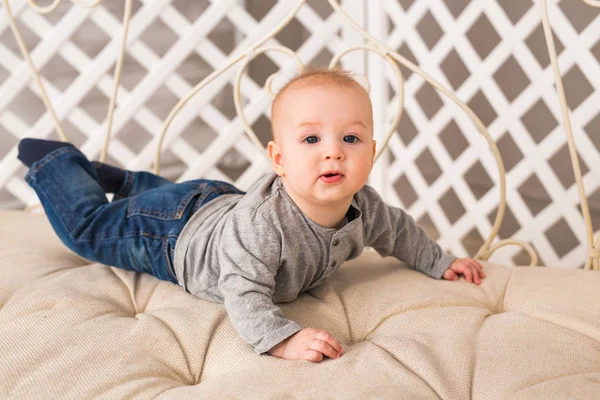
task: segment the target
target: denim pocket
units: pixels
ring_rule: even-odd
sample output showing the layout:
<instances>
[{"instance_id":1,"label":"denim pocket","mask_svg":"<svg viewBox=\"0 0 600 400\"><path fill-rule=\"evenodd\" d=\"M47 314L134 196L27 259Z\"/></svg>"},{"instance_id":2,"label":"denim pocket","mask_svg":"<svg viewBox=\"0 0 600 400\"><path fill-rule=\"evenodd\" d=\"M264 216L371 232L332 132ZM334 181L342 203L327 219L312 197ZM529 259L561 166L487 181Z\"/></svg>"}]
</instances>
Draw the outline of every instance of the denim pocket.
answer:
<instances>
[{"instance_id":1,"label":"denim pocket","mask_svg":"<svg viewBox=\"0 0 600 400\"><path fill-rule=\"evenodd\" d=\"M130 198L127 213L127 218L138 215L163 220L178 220L182 218L184 211L193 199L202 194L206 186L206 182L201 183L187 183L168 185L146 191Z\"/></svg>"}]
</instances>

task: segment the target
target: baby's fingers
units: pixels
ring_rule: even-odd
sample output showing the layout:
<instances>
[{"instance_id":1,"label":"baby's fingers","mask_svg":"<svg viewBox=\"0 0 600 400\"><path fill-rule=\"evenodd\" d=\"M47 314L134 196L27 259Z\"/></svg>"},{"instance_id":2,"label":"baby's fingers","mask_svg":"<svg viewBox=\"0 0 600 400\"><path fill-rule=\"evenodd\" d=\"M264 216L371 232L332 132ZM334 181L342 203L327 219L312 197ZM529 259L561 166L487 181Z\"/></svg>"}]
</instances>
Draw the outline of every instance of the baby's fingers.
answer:
<instances>
[{"instance_id":1,"label":"baby's fingers","mask_svg":"<svg viewBox=\"0 0 600 400\"><path fill-rule=\"evenodd\" d=\"M472 278L474 283L478 285L481 283L479 272L476 268L474 268L471 270L472 274L473 278Z\"/></svg>"},{"instance_id":2,"label":"baby's fingers","mask_svg":"<svg viewBox=\"0 0 600 400\"><path fill-rule=\"evenodd\" d=\"M478 262L479 261L473 260L476 267L478 271L481 278L485 278L486 277L484 272L483 271L483 266Z\"/></svg>"},{"instance_id":3,"label":"baby's fingers","mask_svg":"<svg viewBox=\"0 0 600 400\"><path fill-rule=\"evenodd\" d=\"M344 351L341 345L332 335L325 331L319 331L315 337L315 339L322 341L326 343L338 353L341 355Z\"/></svg>"},{"instance_id":4,"label":"baby's fingers","mask_svg":"<svg viewBox=\"0 0 600 400\"><path fill-rule=\"evenodd\" d=\"M458 276L455 272L450 269L447 269L444 273L443 278L447 280L454 281L458 280Z\"/></svg>"},{"instance_id":5,"label":"baby's fingers","mask_svg":"<svg viewBox=\"0 0 600 400\"><path fill-rule=\"evenodd\" d=\"M315 362L319 362L323 360L323 354L320 352L315 350L309 349L304 352L304 356L303 358L308 361Z\"/></svg>"},{"instance_id":6,"label":"baby's fingers","mask_svg":"<svg viewBox=\"0 0 600 400\"><path fill-rule=\"evenodd\" d=\"M475 283L479 284L480 282L480 278L485 278L485 275L482 270L482 266L475 260L471 259L470 261L469 259L469 264L472 268L474 277Z\"/></svg>"},{"instance_id":7,"label":"baby's fingers","mask_svg":"<svg viewBox=\"0 0 600 400\"><path fill-rule=\"evenodd\" d=\"M468 266L470 265L465 265L462 272L465 277L465 278L467 281L472 283L473 281L473 272L472 267Z\"/></svg>"},{"instance_id":8,"label":"baby's fingers","mask_svg":"<svg viewBox=\"0 0 600 400\"><path fill-rule=\"evenodd\" d=\"M311 341L309 349L316 351L327 357L334 359L339 358L341 354L326 342L316 339Z\"/></svg>"}]
</instances>

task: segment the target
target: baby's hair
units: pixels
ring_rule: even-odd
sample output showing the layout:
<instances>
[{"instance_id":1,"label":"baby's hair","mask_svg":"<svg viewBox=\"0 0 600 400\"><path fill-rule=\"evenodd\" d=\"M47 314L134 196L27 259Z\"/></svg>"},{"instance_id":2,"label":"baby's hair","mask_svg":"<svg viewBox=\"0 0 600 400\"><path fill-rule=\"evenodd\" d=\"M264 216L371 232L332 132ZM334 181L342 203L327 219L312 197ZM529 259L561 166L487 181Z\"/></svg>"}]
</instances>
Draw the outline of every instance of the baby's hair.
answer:
<instances>
[{"instance_id":1,"label":"baby's hair","mask_svg":"<svg viewBox=\"0 0 600 400\"><path fill-rule=\"evenodd\" d=\"M295 86L300 83L307 85L322 84L328 84L340 86L357 86L363 89L368 97L368 92L353 76L351 72L338 68L314 67L309 67L302 70L282 87L276 95L273 101L271 110L272 124L272 132L273 140L275 137L275 129L274 125L275 119L275 115L278 109L286 91L291 87Z\"/></svg>"}]
</instances>

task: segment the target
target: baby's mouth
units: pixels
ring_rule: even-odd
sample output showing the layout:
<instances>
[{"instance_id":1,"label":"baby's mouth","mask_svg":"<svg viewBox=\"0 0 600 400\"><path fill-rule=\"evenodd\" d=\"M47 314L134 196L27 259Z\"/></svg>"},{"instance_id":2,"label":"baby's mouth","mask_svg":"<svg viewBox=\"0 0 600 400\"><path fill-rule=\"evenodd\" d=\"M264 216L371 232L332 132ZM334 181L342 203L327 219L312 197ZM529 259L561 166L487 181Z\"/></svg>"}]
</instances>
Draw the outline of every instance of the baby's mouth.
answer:
<instances>
[{"instance_id":1,"label":"baby's mouth","mask_svg":"<svg viewBox=\"0 0 600 400\"><path fill-rule=\"evenodd\" d=\"M320 176L320 179L325 183L329 184L338 182L345 176L341 174L336 172L330 172Z\"/></svg>"}]
</instances>

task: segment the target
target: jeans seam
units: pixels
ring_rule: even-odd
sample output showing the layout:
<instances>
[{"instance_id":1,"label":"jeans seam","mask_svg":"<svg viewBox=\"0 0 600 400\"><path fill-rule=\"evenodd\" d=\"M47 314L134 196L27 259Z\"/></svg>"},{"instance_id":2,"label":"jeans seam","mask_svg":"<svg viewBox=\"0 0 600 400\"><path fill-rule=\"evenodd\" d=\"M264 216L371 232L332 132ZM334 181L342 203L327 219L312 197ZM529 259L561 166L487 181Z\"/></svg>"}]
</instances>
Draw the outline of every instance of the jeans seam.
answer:
<instances>
[{"instance_id":1,"label":"jeans seam","mask_svg":"<svg viewBox=\"0 0 600 400\"><path fill-rule=\"evenodd\" d=\"M158 239L161 240L166 239L172 237L177 238L180 236L178 235L173 234L169 234L162 236L156 236L152 234L145 232L141 232L141 235L144 236L154 239Z\"/></svg>"},{"instance_id":2,"label":"jeans seam","mask_svg":"<svg viewBox=\"0 0 600 400\"><path fill-rule=\"evenodd\" d=\"M70 237L72 238L74 242L78 243L83 242L92 242L90 241L100 242L118 239L127 239L136 237L140 236L140 233L135 233L130 235L122 236L118 236L99 239L96 237L89 239L78 239L74 238L70 231L69 233L68 231ZM142 234L143 236L143 231Z\"/></svg>"}]
</instances>

